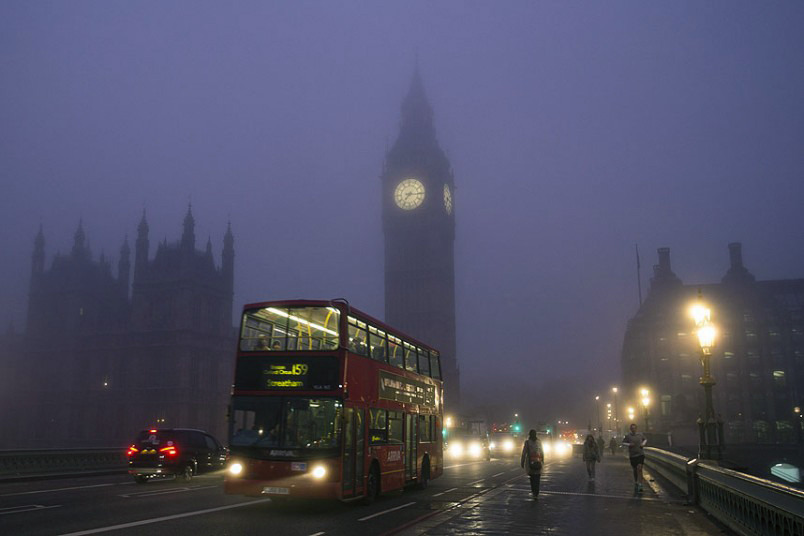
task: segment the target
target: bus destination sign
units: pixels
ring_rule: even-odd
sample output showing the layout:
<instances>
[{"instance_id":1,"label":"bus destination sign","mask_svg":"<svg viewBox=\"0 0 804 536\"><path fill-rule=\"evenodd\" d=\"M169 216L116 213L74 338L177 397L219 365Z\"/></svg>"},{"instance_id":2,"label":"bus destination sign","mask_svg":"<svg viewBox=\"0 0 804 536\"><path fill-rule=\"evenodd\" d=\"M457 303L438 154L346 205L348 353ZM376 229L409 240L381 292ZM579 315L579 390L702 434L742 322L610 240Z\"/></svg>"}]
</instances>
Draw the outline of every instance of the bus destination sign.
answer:
<instances>
[{"instance_id":1,"label":"bus destination sign","mask_svg":"<svg viewBox=\"0 0 804 536\"><path fill-rule=\"evenodd\" d=\"M248 390L332 390L338 388L338 363L335 357L271 357L269 358L241 359L238 363L235 381L235 389Z\"/></svg>"},{"instance_id":2,"label":"bus destination sign","mask_svg":"<svg viewBox=\"0 0 804 536\"><path fill-rule=\"evenodd\" d=\"M435 386L419 381L406 378L402 376L388 372L384 370L379 370L379 398L400 402L417 404L428 407L435 407L436 395Z\"/></svg>"}]
</instances>

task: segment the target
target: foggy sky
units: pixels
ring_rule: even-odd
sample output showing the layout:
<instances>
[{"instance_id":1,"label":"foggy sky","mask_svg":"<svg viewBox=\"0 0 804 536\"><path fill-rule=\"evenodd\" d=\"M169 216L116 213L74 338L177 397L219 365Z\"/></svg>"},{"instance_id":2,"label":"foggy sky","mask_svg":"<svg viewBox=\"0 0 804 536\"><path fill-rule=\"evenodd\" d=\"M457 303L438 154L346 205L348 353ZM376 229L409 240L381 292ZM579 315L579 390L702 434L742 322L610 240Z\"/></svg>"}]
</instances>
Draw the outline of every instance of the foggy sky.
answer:
<instances>
[{"instance_id":1,"label":"foggy sky","mask_svg":"<svg viewBox=\"0 0 804 536\"><path fill-rule=\"evenodd\" d=\"M457 338L465 396L485 399L549 383L590 395L570 418L586 420L594 395L617 383L624 325L638 307L634 245L641 247L644 290L659 247L670 246L674 271L685 283L718 282L728 267L727 242L742 241L746 266L759 279L804 277L804 99L804 4L797 2L198 2L37 2L5 0L0 7L0 321L23 330L33 239L41 223L46 241L47 267L57 251L68 253L80 217L95 257L103 250L115 268L124 236L132 245L143 208L151 228L151 256L160 240L178 241L188 202L193 202L198 249L211 237L217 263L228 220L235 236L235 313L243 303L270 299L347 297L357 308L383 317L383 241L380 217L380 174L385 153L397 134L400 105L410 83L416 53L440 140L455 173Z\"/></svg>"}]
</instances>

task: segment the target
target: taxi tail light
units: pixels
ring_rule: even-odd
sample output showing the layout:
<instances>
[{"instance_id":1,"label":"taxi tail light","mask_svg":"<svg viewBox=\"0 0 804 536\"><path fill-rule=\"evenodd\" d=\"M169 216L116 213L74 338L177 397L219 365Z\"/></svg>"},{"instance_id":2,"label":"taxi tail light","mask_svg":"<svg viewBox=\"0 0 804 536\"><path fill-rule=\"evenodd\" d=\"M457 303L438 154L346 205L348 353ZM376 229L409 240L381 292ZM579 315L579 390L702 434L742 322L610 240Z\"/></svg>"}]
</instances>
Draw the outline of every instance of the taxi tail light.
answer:
<instances>
[{"instance_id":1,"label":"taxi tail light","mask_svg":"<svg viewBox=\"0 0 804 536\"><path fill-rule=\"evenodd\" d=\"M161 448L159 452L169 456L173 456L177 455L178 452L175 446L167 446L169 447L165 447Z\"/></svg>"},{"instance_id":2,"label":"taxi tail light","mask_svg":"<svg viewBox=\"0 0 804 536\"><path fill-rule=\"evenodd\" d=\"M139 452L139 448L138 450L135 445L131 445L128 449L127 454L129 457Z\"/></svg>"}]
</instances>

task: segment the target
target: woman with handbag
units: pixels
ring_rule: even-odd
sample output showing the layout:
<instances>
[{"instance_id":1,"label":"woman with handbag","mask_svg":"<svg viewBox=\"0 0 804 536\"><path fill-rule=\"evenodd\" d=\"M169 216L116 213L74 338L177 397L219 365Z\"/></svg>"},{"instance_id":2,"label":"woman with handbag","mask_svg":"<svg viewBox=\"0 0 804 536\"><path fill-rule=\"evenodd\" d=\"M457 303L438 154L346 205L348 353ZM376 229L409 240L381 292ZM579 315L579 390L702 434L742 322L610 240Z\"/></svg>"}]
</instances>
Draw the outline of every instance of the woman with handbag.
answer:
<instances>
[{"instance_id":1,"label":"woman with handbag","mask_svg":"<svg viewBox=\"0 0 804 536\"><path fill-rule=\"evenodd\" d=\"M530 479L531 490L534 498L538 498L541 472L543 464L544 456L542 445L535 430L531 428L528 438L524 443L521 458L521 467L525 469Z\"/></svg>"}]
</instances>

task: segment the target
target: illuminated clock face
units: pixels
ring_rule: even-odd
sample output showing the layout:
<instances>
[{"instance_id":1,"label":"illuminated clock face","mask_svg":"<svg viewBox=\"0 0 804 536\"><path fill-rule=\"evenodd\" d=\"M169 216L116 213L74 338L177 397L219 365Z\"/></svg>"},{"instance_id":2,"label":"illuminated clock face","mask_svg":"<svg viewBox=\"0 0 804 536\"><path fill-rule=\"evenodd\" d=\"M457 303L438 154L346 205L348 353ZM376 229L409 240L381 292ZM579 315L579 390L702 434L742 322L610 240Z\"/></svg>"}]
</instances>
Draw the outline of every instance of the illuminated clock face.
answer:
<instances>
[{"instance_id":1,"label":"illuminated clock face","mask_svg":"<svg viewBox=\"0 0 804 536\"><path fill-rule=\"evenodd\" d=\"M449 185L445 184L443 189L444 195L444 203L445 209L448 215L451 215L453 210L453 201L451 191Z\"/></svg>"},{"instance_id":2,"label":"illuminated clock face","mask_svg":"<svg viewBox=\"0 0 804 536\"><path fill-rule=\"evenodd\" d=\"M425 197L425 192L424 185L418 179L412 178L406 178L399 183L396 188L394 194L394 198L397 205L404 210L411 210L416 208L421 205Z\"/></svg>"}]
</instances>

